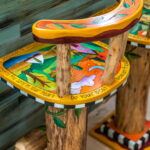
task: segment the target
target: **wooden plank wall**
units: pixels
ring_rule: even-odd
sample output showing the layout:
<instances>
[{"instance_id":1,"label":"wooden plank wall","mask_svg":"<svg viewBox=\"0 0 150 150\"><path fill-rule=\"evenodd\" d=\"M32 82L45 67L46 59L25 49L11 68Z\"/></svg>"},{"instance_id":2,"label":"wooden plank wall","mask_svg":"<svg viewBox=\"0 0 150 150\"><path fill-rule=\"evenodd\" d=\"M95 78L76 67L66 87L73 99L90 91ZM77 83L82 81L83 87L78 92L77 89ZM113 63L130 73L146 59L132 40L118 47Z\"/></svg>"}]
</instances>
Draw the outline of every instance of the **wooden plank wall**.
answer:
<instances>
[{"instance_id":1,"label":"wooden plank wall","mask_svg":"<svg viewBox=\"0 0 150 150\"><path fill-rule=\"evenodd\" d=\"M116 0L109 0L109 5L107 0L0 0L0 57L1 57L23 46L32 42L33 41L31 33L31 27L34 22L40 19L69 19L86 17L114 3ZM16 92L8 87L4 83L0 82L0 150L6 150L14 144L16 140L17 140L21 137L26 134L34 128L38 127L39 125L43 124L44 120L44 110L43 105L36 103L32 100L21 95L20 93Z\"/></svg>"}]
</instances>

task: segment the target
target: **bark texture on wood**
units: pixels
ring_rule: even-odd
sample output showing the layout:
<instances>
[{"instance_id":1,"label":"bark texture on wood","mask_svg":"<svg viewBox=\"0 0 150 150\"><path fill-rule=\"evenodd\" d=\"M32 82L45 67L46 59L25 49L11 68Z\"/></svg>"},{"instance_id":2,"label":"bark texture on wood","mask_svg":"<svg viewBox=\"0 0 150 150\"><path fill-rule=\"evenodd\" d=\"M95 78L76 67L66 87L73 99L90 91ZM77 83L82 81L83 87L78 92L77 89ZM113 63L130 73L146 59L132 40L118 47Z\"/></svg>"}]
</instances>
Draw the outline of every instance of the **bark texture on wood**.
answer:
<instances>
[{"instance_id":1,"label":"bark texture on wood","mask_svg":"<svg viewBox=\"0 0 150 150\"><path fill-rule=\"evenodd\" d=\"M64 97L70 94L71 77L70 66L70 44L57 44L57 63L56 76L57 88L57 92L59 97Z\"/></svg>"},{"instance_id":2,"label":"bark texture on wood","mask_svg":"<svg viewBox=\"0 0 150 150\"><path fill-rule=\"evenodd\" d=\"M148 28L147 33L147 37L150 38L150 22Z\"/></svg>"},{"instance_id":3,"label":"bark texture on wood","mask_svg":"<svg viewBox=\"0 0 150 150\"><path fill-rule=\"evenodd\" d=\"M117 128L124 132L128 134L135 134L139 133L143 131L145 127L145 119L147 103L148 88L150 79L150 51L143 48L138 48L134 51L142 57L138 59L131 59L131 71L127 84L118 92L116 104L116 124Z\"/></svg>"},{"instance_id":4,"label":"bark texture on wood","mask_svg":"<svg viewBox=\"0 0 150 150\"><path fill-rule=\"evenodd\" d=\"M87 120L87 108L84 108L81 113L79 117L79 118L75 115L75 111L73 110L68 110L68 112L62 116L61 117L61 118L66 125L66 127L65 129L57 127L54 123L52 115L46 114L47 133L48 142L47 146L47 150L85 150L86 148L86 134L87 126L86 128ZM48 110L53 112L57 112L61 110L49 106Z\"/></svg>"},{"instance_id":5,"label":"bark texture on wood","mask_svg":"<svg viewBox=\"0 0 150 150\"><path fill-rule=\"evenodd\" d=\"M124 54L126 46L127 40L128 32L124 32L126 33L121 34L110 39L109 48L108 56L107 56L105 68L104 73L102 79L103 84L111 84L113 83L116 70L119 60L121 59Z\"/></svg>"},{"instance_id":6,"label":"bark texture on wood","mask_svg":"<svg viewBox=\"0 0 150 150\"><path fill-rule=\"evenodd\" d=\"M122 35L122 40L121 47L122 45L121 50L122 48L121 52L122 52L120 60L124 57L127 44L128 37L129 31L127 31L123 34Z\"/></svg>"},{"instance_id":7,"label":"bark texture on wood","mask_svg":"<svg viewBox=\"0 0 150 150\"><path fill-rule=\"evenodd\" d=\"M15 150L44 150L46 148L47 140L46 135L46 131L42 131L37 129L35 130L18 141L15 145Z\"/></svg>"}]
</instances>

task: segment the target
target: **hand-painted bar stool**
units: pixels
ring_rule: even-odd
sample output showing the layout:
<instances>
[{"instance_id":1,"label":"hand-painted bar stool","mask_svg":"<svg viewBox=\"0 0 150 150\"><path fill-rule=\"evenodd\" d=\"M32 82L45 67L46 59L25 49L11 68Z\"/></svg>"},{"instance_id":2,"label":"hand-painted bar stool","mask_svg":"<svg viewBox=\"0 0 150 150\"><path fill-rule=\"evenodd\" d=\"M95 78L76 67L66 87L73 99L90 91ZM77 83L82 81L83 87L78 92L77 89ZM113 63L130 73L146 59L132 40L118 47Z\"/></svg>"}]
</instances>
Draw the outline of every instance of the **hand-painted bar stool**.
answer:
<instances>
[{"instance_id":1,"label":"hand-painted bar stool","mask_svg":"<svg viewBox=\"0 0 150 150\"><path fill-rule=\"evenodd\" d=\"M46 110L47 138L48 139L47 150L85 150L86 136L87 106L102 103L117 91L117 89L125 83L129 73L129 63L127 59L123 57L127 41L128 32L127 31L137 23L141 15L142 5L142 0L122 0L117 8L111 12L100 16L76 20L41 20L36 22L33 26L32 30L34 39L41 43L33 43L22 48L0 59L0 73L1 79L14 89L18 90L23 94L30 97L36 101L49 106ZM93 41L97 41L103 39L107 39L111 37L109 47L103 43L99 42L90 42ZM83 108L83 109L80 115L80 109Z\"/></svg>"},{"instance_id":2,"label":"hand-painted bar stool","mask_svg":"<svg viewBox=\"0 0 150 150\"><path fill-rule=\"evenodd\" d=\"M147 100L148 94L148 90L150 83L150 44L150 1L144 1L143 14L139 22L130 30L128 40L128 48L127 46L126 56L130 59L131 69L127 85L119 91L118 90L116 105L116 112L114 116L114 113L110 115L105 119L91 131L92 136L93 135L111 147L116 150L129 149L133 149L137 150L142 148L146 150L150 149L150 130L149 132L150 126L150 121L146 121ZM103 133L103 134L107 135L110 139L108 139L96 132L100 127ZM115 142L111 141L114 140Z\"/></svg>"}]
</instances>

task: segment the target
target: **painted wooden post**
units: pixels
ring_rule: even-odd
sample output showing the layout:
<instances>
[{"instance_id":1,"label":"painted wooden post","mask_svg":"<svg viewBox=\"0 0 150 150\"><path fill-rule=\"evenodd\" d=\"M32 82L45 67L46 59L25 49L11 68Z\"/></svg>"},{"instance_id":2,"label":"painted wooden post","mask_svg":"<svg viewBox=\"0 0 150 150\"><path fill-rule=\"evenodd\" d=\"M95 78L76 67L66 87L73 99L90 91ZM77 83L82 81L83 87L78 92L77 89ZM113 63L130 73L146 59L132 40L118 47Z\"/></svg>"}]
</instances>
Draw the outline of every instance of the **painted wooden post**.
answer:
<instances>
[{"instance_id":1,"label":"painted wooden post","mask_svg":"<svg viewBox=\"0 0 150 150\"><path fill-rule=\"evenodd\" d=\"M103 84L111 84L113 83L116 70L118 63L123 56L124 56L124 52L126 47L127 42L128 32L124 32L126 33L121 34L110 39L109 48L108 56L107 57L106 61L106 65L102 79Z\"/></svg>"},{"instance_id":2,"label":"painted wooden post","mask_svg":"<svg viewBox=\"0 0 150 150\"><path fill-rule=\"evenodd\" d=\"M135 53L137 53L142 56L141 57L140 59L133 59L130 61L131 67L131 72L129 77L128 82L125 87L124 87L118 92L116 106L116 124L117 128L126 133L130 134L134 134L139 133L144 130L145 124L145 119L147 103L148 86L149 84L148 79L149 81L150 65L150 51L140 47L136 49Z\"/></svg>"},{"instance_id":3,"label":"painted wooden post","mask_svg":"<svg viewBox=\"0 0 150 150\"><path fill-rule=\"evenodd\" d=\"M73 109L68 110L68 112L62 116L61 117L61 118L66 125L66 128L61 128L55 125L53 121L53 117L51 115L47 114L46 115L47 134L48 143L47 146L47 150L85 150L86 148L86 137L87 131L86 133L87 127L86 128L87 122L87 108L84 108L81 112L80 116L78 118L75 114L75 112ZM61 110L49 106L48 110L53 112L57 112Z\"/></svg>"},{"instance_id":4,"label":"painted wooden post","mask_svg":"<svg viewBox=\"0 0 150 150\"><path fill-rule=\"evenodd\" d=\"M57 66L56 73L57 71L56 76L57 88L57 92L59 97L64 97L70 94L71 77L70 68L71 64L70 66L70 44L57 44Z\"/></svg>"}]
</instances>

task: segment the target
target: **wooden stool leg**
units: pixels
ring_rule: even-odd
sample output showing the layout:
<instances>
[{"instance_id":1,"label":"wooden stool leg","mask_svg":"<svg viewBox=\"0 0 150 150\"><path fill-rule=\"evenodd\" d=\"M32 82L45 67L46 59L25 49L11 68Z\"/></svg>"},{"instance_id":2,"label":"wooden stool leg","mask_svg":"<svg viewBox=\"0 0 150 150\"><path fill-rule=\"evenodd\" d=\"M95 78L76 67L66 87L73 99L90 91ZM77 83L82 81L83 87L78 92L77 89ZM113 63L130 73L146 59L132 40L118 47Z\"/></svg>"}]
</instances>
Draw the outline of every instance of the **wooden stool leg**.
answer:
<instances>
[{"instance_id":1,"label":"wooden stool leg","mask_svg":"<svg viewBox=\"0 0 150 150\"><path fill-rule=\"evenodd\" d=\"M148 86L149 84L148 79L149 81L150 65L150 51L143 48L137 48L135 52L136 53L142 56L141 57L140 59L132 59L131 62L131 72L129 77L128 82L125 87L124 87L118 92L116 106L116 124L117 128L126 133L131 134L135 134L139 133L144 130L145 124L145 119L147 103Z\"/></svg>"},{"instance_id":2,"label":"wooden stool leg","mask_svg":"<svg viewBox=\"0 0 150 150\"><path fill-rule=\"evenodd\" d=\"M56 76L57 88L57 92L59 97L64 97L70 94L71 77L70 68L71 64L70 66L70 44L57 44L57 63Z\"/></svg>"},{"instance_id":3,"label":"wooden stool leg","mask_svg":"<svg viewBox=\"0 0 150 150\"><path fill-rule=\"evenodd\" d=\"M46 115L47 134L48 141L47 150L85 150L86 148L86 134L87 126L86 128L87 120L87 108L84 108L81 112L80 116L78 118L75 114L75 110L70 110L62 116L60 117L66 125L66 128L64 129L56 126L53 121L53 117L51 115L47 114ZM48 110L52 112L57 112L61 110L59 109L57 109L49 106Z\"/></svg>"},{"instance_id":4,"label":"wooden stool leg","mask_svg":"<svg viewBox=\"0 0 150 150\"><path fill-rule=\"evenodd\" d=\"M124 32L126 33L121 34L110 39L109 48L108 56L107 56L105 68L104 73L102 79L103 84L111 84L113 83L116 70L119 60L124 56L124 54L127 42L128 32Z\"/></svg>"},{"instance_id":5,"label":"wooden stool leg","mask_svg":"<svg viewBox=\"0 0 150 150\"><path fill-rule=\"evenodd\" d=\"M150 22L148 28L147 33L147 37L150 38Z\"/></svg>"}]
</instances>

